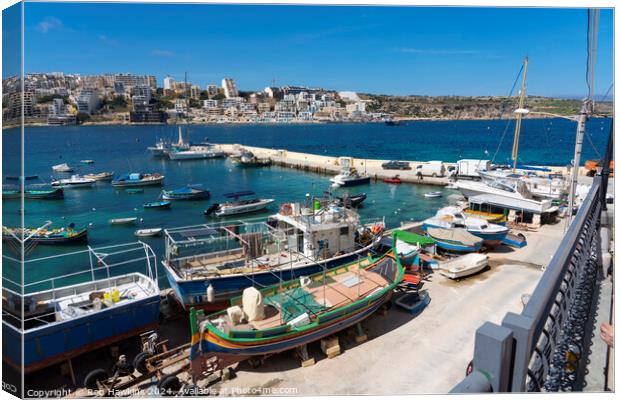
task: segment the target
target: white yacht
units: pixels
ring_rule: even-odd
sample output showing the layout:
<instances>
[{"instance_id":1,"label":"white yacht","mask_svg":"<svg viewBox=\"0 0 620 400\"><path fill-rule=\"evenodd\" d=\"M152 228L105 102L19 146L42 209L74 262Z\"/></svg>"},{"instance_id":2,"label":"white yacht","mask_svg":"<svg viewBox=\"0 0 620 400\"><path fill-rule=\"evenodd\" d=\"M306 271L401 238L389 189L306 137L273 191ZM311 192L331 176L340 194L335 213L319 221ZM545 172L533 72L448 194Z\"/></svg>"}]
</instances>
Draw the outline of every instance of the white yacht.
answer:
<instances>
[{"instance_id":1,"label":"white yacht","mask_svg":"<svg viewBox=\"0 0 620 400\"><path fill-rule=\"evenodd\" d=\"M78 188L91 187L96 183L95 179L85 178L81 176L76 174L71 176L71 178L65 179L60 179L52 182L51 185L56 187L71 188Z\"/></svg>"},{"instance_id":2,"label":"white yacht","mask_svg":"<svg viewBox=\"0 0 620 400\"><path fill-rule=\"evenodd\" d=\"M206 159L221 158L225 157L225 152L217 151L213 145L193 145L186 149L173 148L169 153L168 151L168 155L171 160L183 160Z\"/></svg>"},{"instance_id":3,"label":"white yacht","mask_svg":"<svg viewBox=\"0 0 620 400\"><path fill-rule=\"evenodd\" d=\"M545 199L560 199L568 194L569 186L569 181L563 177L559 176L542 177L535 174L515 173L511 170L507 169L495 169L491 170L477 170L478 173L484 182L490 183L496 180L501 179L512 181L522 180L527 185L528 189L534 198Z\"/></svg>"}]
</instances>

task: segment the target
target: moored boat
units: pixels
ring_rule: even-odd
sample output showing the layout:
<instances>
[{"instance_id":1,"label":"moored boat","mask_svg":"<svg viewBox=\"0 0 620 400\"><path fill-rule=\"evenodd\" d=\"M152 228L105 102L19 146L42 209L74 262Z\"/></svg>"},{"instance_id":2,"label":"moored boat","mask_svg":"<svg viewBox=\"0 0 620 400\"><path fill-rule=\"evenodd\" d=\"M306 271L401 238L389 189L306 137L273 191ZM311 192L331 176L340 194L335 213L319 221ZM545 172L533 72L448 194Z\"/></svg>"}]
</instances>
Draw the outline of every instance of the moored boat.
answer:
<instances>
[{"instance_id":1,"label":"moored boat","mask_svg":"<svg viewBox=\"0 0 620 400\"><path fill-rule=\"evenodd\" d=\"M465 230L460 228L446 229L432 227L428 227L427 232L430 237L436 241L438 247L447 251L464 252L472 252L479 251L482 246L483 240L478 237L473 235Z\"/></svg>"},{"instance_id":2,"label":"moored boat","mask_svg":"<svg viewBox=\"0 0 620 400\"><path fill-rule=\"evenodd\" d=\"M242 192L237 192L225 194L225 197L230 200L222 204L215 203L205 211L205 215L209 216L209 215L213 214L220 217L243 214L266 210L265 209L276 200L272 199L263 199L255 197L255 193L252 191L244 191ZM252 198L242 199L240 197L253 196Z\"/></svg>"},{"instance_id":3,"label":"moored boat","mask_svg":"<svg viewBox=\"0 0 620 400\"><path fill-rule=\"evenodd\" d=\"M394 184L398 184L402 183L402 182L399 175L396 175L390 178L384 178L382 182Z\"/></svg>"},{"instance_id":4,"label":"moored boat","mask_svg":"<svg viewBox=\"0 0 620 400\"><path fill-rule=\"evenodd\" d=\"M149 186L156 185L162 185L164 178L164 176L157 173L152 174L132 173L118 177L112 181L112 186L121 187Z\"/></svg>"},{"instance_id":5,"label":"moored boat","mask_svg":"<svg viewBox=\"0 0 620 400\"><path fill-rule=\"evenodd\" d=\"M3 187L2 192L2 199L5 200L13 199L17 199L21 198L22 193L20 189L13 187Z\"/></svg>"},{"instance_id":6,"label":"moored boat","mask_svg":"<svg viewBox=\"0 0 620 400\"><path fill-rule=\"evenodd\" d=\"M60 164L52 166L52 170L55 172L64 172L66 173L73 172L73 168L71 167L66 163L61 163L63 164Z\"/></svg>"},{"instance_id":7,"label":"moored boat","mask_svg":"<svg viewBox=\"0 0 620 400\"><path fill-rule=\"evenodd\" d=\"M367 197L366 193L362 193L354 195L346 195L339 197L335 197L335 202L338 206L345 207L351 207L355 208L360 206Z\"/></svg>"},{"instance_id":8,"label":"moored boat","mask_svg":"<svg viewBox=\"0 0 620 400\"><path fill-rule=\"evenodd\" d=\"M168 152L168 157L172 160L188 160L207 159L224 158L226 153L216 150L214 145L193 145L186 149L173 149Z\"/></svg>"},{"instance_id":9,"label":"moored boat","mask_svg":"<svg viewBox=\"0 0 620 400\"><path fill-rule=\"evenodd\" d=\"M52 187L51 189L35 189L33 188L24 190L24 197L28 199L60 199L64 198L64 191L63 187L55 187L57 188Z\"/></svg>"},{"instance_id":10,"label":"moored boat","mask_svg":"<svg viewBox=\"0 0 620 400\"><path fill-rule=\"evenodd\" d=\"M94 162L94 160L90 159L84 159L79 161L81 162L79 163L84 164L93 164Z\"/></svg>"},{"instance_id":11,"label":"moored boat","mask_svg":"<svg viewBox=\"0 0 620 400\"><path fill-rule=\"evenodd\" d=\"M25 176L6 176L5 179L8 180L33 180L38 179L38 175L27 175Z\"/></svg>"},{"instance_id":12,"label":"moored boat","mask_svg":"<svg viewBox=\"0 0 620 400\"><path fill-rule=\"evenodd\" d=\"M89 188L93 186L96 180L86 178L76 174L71 176L71 178L65 179L60 179L52 182L51 184L53 187L72 188Z\"/></svg>"},{"instance_id":13,"label":"moored boat","mask_svg":"<svg viewBox=\"0 0 620 400\"><path fill-rule=\"evenodd\" d=\"M209 190L197 188L201 185L188 185L188 186L171 190L162 190L162 198L165 200L202 200L207 199L211 196Z\"/></svg>"},{"instance_id":14,"label":"moored boat","mask_svg":"<svg viewBox=\"0 0 620 400\"><path fill-rule=\"evenodd\" d=\"M428 192L424 194L424 197L427 198L437 198L442 197L442 192L436 191L432 192Z\"/></svg>"},{"instance_id":15,"label":"moored boat","mask_svg":"<svg viewBox=\"0 0 620 400\"><path fill-rule=\"evenodd\" d=\"M125 218L119 218L111 219L107 222L112 225L123 225L134 224L137 219L137 217L127 217Z\"/></svg>"},{"instance_id":16,"label":"moored boat","mask_svg":"<svg viewBox=\"0 0 620 400\"><path fill-rule=\"evenodd\" d=\"M156 201L154 202L148 202L143 204L143 208L148 209L168 209L172 206L170 201Z\"/></svg>"},{"instance_id":17,"label":"moored boat","mask_svg":"<svg viewBox=\"0 0 620 400\"><path fill-rule=\"evenodd\" d=\"M28 239L29 242L45 245L63 245L83 243L87 243L88 239L88 235L87 228L79 229L75 229L71 227L53 229L21 228L15 228L3 227L3 241L13 241L23 237Z\"/></svg>"},{"instance_id":18,"label":"moored boat","mask_svg":"<svg viewBox=\"0 0 620 400\"><path fill-rule=\"evenodd\" d=\"M84 175L84 178L92 179L96 181L108 181L112 180L114 173L115 172L102 172L98 173L88 174Z\"/></svg>"},{"instance_id":19,"label":"moored boat","mask_svg":"<svg viewBox=\"0 0 620 400\"><path fill-rule=\"evenodd\" d=\"M364 184L368 184L370 181L370 177L365 174L359 174L355 168L349 168L347 167L342 170L340 174L337 175L330 179L332 186L337 187L347 187L360 185Z\"/></svg>"},{"instance_id":20,"label":"moored boat","mask_svg":"<svg viewBox=\"0 0 620 400\"><path fill-rule=\"evenodd\" d=\"M148 228L146 229L141 229L134 231L134 235L138 237L147 237L160 236L162 232L163 228Z\"/></svg>"},{"instance_id":21,"label":"moored boat","mask_svg":"<svg viewBox=\"0 0 620 400\"><path fill-rule=\"evenodd\" d=\"M64 362L80 355L137 335L158 325L160 298L154 253L148 246L140 242L104 247L29 260L29 265L39 271L48 271L48 278L26 285L11 284L3 286L3 361L21 373L29 373ZM70 274L61 276L49 275L51 265L69 267ZM132 264L134 272L127 272L128 261ZM97 262L88 263L89 259Z\"/></svg>"},{"instance_id":22,"label":"moored boat","mask_svg":"<svg viewBox=\"0 0 620 400\"><path fill-rule=\"evenodd\" d=\"M259 167L268 166L272 164L271 159L267 158L260 158L256 157L253 153L249 152L244 152L237 158L231 158L234 164L239 167Z\"/></svg>"},{"instance_id":23,"label":"moored boat","mask_svg":"<svg viewBox=\"0 0 620 400\"><path fill-rule=\"evenodd\" d=\"M193 372L200 372L207 358L220 355L225 360L227 356L247 357L277 353L307 344L336 333L365 319L392 298L393 289L402 280L403 268L390 253L380 258L369 257L329 270L323 270L309 276L284 282L258 290L253 287L245 289L242 297L232 299L228 309L205 317L203 312L192 309L190 313L191 336L190 361ZM247 315L246 322L239 321L239 316Z\"/></svg>"}]
</instances>

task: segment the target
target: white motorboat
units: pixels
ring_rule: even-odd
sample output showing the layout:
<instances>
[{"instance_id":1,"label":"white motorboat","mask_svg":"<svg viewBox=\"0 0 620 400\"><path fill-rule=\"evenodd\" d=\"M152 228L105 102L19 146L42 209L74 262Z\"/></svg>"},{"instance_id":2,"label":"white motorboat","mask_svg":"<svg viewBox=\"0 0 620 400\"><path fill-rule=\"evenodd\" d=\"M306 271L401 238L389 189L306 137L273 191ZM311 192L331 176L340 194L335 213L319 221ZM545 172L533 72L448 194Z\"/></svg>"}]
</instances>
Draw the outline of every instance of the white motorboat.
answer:
<instances>
[{"instance_id":1,"label":"white motorboat","mask_svg":"<svg viewBox=\"0 0 620 400\"><path fill-rule=\"evenodd\" d=\"M355 168L344 168L341 173L337 175L330 179L332 186L337 187L347 187L365 184L368 184L370 181L370 177L366 174L359 174Z\"/></svg>"},{"instance_id":2,"label":"white motorboat","mask_svg":"<svg viewBox=\"0 0 620 400\"><path fill-rule=\"evenodd\" d=\"M460 208L449 206L438 210L435 216L424 220L423 225L423 230L430 227L446 229L463 228L468 232L484 240L484 245L491 246L499 245L504 239L508 233L509 228L501 225L490 223L486 220L467 216Z\"/></svg>"},{"instance_id":3,"label":"white motorboat","mask_svg":"<svg viewBox=\"0 0 620 400\"><path fill-rule=\"evenodd\" d=\"M475 274L488 266L488 255L477 253L470 253L445 262L440 263L438 268L440 274L451 279L458 279Z\"/></svg>"},{"instance_id":4,"label":"white motorboat","mask_svg":"<svg viewBox=\"0 0 620 400\"><path fill-rule=\"evenodd\" d=\"M56 172L73 172L73 168L71 167L66 163L61 163L63 164L60 164L52 166L52 170Z\"/></svg>"},{"instance_id":5,"label":"white motorboat","mask_svg":"<svg viewBox=\"0 0 620 400\"><path fill-rule=\"evenodd\" d=\"M535 200L523 180L511 181L504 179L499 179L489 183L465 180L458 180L455 185L465 197L469 198L481 195L490 195L497 204L506 204L505 208L525 210L539 214L554 211L551 200L550 199L542 200Z\"/></svg>"},{"instance_id":6,"label":"white motorboat","mask_svg":"<svg viewBox=\"0 0 620 400\"><path fill-rule=\"evenodd\" d=\"M160 236L162 232L163 228L149 228L147 229L141 229L134 231L134 235L138 237L147 237Z\"/></svg>"},{"instance_id":7,"label":"white motorboat","mask_svg":"<svg viewBox=\"0 0 620 400\"><path fill-rule=\"evenodd\" d=\"M259 199L261 198L239 199L242 197L255 195L255 193L251 191L246 191L244 192L229 193L225 195L225 197L232 200L222 204L213 204L209 209L205 211L205 215L209 215L213 214L219 217L249 213L261 211L267 208L270 204L274 202L274 199Z\"/></svg>"},{"instance_id":8,"label":"white motorboat","mask_svg":"<svg viewBox=\"0 0 620 400\"><path fill-rule=\"evenodd\" d=\"M442 197L442 192L436 191L432 192L428 192L424 194L424 197L429 198L437 198Z\"/></svg>"},{"instance_id":9,"label":"white motorboat","mask_svg":"<svg viewBox=\"0 0 620 400\"><path fill-rule=\"evenodd\" d=\"M188 160L203 159L224 158L226 153L216 150L213 145L201 145L199 146L190 146L189 149L184 150L178 149L174 149L168 152L168 157L172 160Z\"/></svg>"},{"instance_id":10,"label":"white motorboat","mask_svg":"<svg viewBox=\"0 0 620 400\"><path fill-rule=\"evenodd\" d=\"M147 147L147 149L153 156L158 157L164 156L170 151L171 147L171 145L167 142L162 139L161 139L157 142L156 142L155 146L151 146Z\"/></svg>"},{"instance_id":11,"label":"white motorboat","mask_svg":"<svg viewBox=\"0 0 620 400\"><path fill-rule=\"evenodd\" d=\"M544 177L531 173L518 173L513 173L513 170L505 169L494 169L492 170L477 170L483 182L490 183L499 179L515 182L519 180L523 181L526 185L533 198L538 199L558 199L568 195L570 181L561 176L553 175L549 177Z\"/></svg>"},{"instance_id":12,"label":"white motorboat","mask_svg":"<svg viewBox=\"0 0 620 400\"><path fill-rule=\"evenodd\" d=\"M164 176L157 173L152 174L132 173L117 178L111 181L112 186L119 187L132 187L141 186L162 185L164 178Z\"/></svg>"},{"instance_id":13,"label":"white motorboat","mask_svg":"<svg viewBox=\"0 0 620 400\"><path fill-rule=\"evenodd\" d=\"M137 217L128 217L126 218L121 218L111 219L107 222L112 225L132 224L134 224L137 219Z\"/></svg>"},{"instance_id":14,"label":"white motorboat","mask_svg":"<svg viewBox=\"0 0 620 400\"><path fill-rule=\"evenodd\" d=\"M97 182L93 179L86 178L76 174L71 176L71 178L65 179L60 179L52 182L51 185L55 187L72 188L84 188L91 187Z\"/></svg>"}]
</instances>

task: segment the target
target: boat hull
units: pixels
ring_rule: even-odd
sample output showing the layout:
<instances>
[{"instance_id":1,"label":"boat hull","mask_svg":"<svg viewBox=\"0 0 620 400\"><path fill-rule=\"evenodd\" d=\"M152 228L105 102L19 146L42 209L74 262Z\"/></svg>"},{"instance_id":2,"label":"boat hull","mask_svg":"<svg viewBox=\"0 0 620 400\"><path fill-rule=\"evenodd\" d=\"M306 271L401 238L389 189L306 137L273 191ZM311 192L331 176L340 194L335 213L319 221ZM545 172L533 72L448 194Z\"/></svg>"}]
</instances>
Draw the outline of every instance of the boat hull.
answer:
<instances>
[{"instance_id":1,"label":"boat hull","mask_svg":"<svg viewBox=\"0 0 620 400\"><path fill-rule=\"evenodd\" d=\"M237 206L234 208L222 208L215 212L215 215L220 217L243 214L261 211L265 210L273 201L273 200L269 201L264 201L259 203L249 204L241 206Z\"/></svg>"},{"instance_id":2,"label":"boat hull","mask_svg":"<svg viewBox=\"0 0 620 400\"><path fill-rule=\"evenodd\" d=\"M183 152L171 152L167 154L171 160L189 160L212 159L221 158L225 157L225 153L210 152L212 153L205 153Z\"/></svg>"},{"instance_id":3,"label":"boat hull","mask_svg":"<svg viewBox=\"0 0 620 400\"><path fill-rule=\"evenodd\" d=\"M88 233L87 229L85 229L72 236L52 235L47 237L43 236L34 236L30 237L29 241L41 245L68 245L84 243L88 243ZM3 240L10 241L15 239L11 236L3 235Z\"/></svg>"},{"instance_id":4,"label":"boat hull","mask_svg":"<svg viewBox=\"0 0 620 400\"><path fill-rule=\"evenodd\" d=\"M26 190L24 193L24 197L28 199L60 199L64 198L64 188L57 188L52 190L37 191L31 190Z\"/></svg>"},{"instance_id":5,"label":"boat hull","mask_svg":"<svg viewBox=\"0 0 620 400\"><path fill-rule=\"evenodd\" d=\"M316 263L284 269L276 272L260 271L253 274L247 274L224 276L210 279L184 280L180 278L172 268L163 261L167 279L178 302L187 310L192 307L208 310L220 310L227 307L231 298L241 295L244 289L254 284L259 287L272 285L277 283L281 280L286 281L298 278L302 276L308 276L323 271L324 266L328 269L335 268L343 264L354 261L368 252L375 244L368 246L353 253L333 258L321 264ZM207 302L207 288L211 284L214 290L214 302Z\"/></svg>"},{"instance_id":6,"label":"boat hull","mask_svg":"<svg viewBox=\"0 0 620 400\"><path fill-rule=\"evenodd\" d=\"M492 246L496 246L502 243L508 233L508 228L504 228L506 229L498 232L486 232L478 230L472 229L466 229L469 233L482 239L484 245L492 247ZM429 227L445 229L447 227L437 225L429 224L425 222L422 226L422 229L426 231Z\"/></svg>"},{"instance_id":7,"label":"boat hull","mask_svg":"<svg viewBox=\"0 0 620 400\"><path fill-rule=\"evenodd\" d=\"M161 185L164 179L162 176L161 178L149 180L141 180L133 182L128 180L126 181L112 181L112 186L117 187L133 187L148 186L152 186Z\"/></svg>"},{"instance_id":8,"label":"boat hull","mask_svg":"<svg viewBox=\"0 0 620 400\"><path fill-rule=\"evenodd\" d=\"M249 343L241 345L227 341L209 332L198 341L192 340L192 345L190 349L190 363L200 357L201 353L209 353L232 354L246 357L279 353L310 343L343 330L360 322L367 318L392 298L392 292L390 291L375 299L371 300L367 299L351 306L347 313L323 324L319 324L314 328L297 333L293 333L284 338L278 337L259 344Z\"/></svg>"},{"instance_id":9,"label":"boat hull","mask_svg":"<svg viewBox=\"0 0 620 400\"><path fill-rule=\"evenodd\" d=\"M162 199L167 200L202 200L207 199L211 196L209 192L194 194L175 194L168 192L163 192L162 195Z\"/></svg>"},{"instance_id":10,"label":"boat hull","mask_svg":"<svg viewBox=\"0 0 620 400\"><path fill-rule=\"evenodd\" d=\"M370 177L364 177L360 178L353 179L343 180L345 181L333 179L331 180L334 184L338 184L341 187L348 187L361 185L370 183Z\"/></svg>"},{"instance_id":11,"label":"boat hull","mask_svg":"<svg viewBox=\"0 0 620 400\"><path fill-rule=\"evenodd\" d=\"M7 323L3 322L3 359L10 365L19 370L22 366L20 350L22 337L24 346L24 358L23 367L24 373L29 373L66 360L79 355L136 335L157 326L159 316L160 300L159 294L125 305L120 305L76 319L36 329L22 334Z\"/></svg>"}]
</instances>

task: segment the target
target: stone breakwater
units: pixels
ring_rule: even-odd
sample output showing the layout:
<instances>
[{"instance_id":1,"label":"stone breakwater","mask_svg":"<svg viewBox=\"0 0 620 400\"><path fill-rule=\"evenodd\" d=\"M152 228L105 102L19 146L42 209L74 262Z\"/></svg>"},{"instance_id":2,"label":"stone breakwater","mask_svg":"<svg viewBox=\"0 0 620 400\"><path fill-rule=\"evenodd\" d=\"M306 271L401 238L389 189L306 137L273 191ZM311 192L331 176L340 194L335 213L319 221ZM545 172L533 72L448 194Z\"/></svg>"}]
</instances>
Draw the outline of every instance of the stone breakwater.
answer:
<instances>
[{"instance_id":1,"label":"stone breakwater","mask_svg":"<svg viewBox=\"0 0 620 400\"><path fill-rule=\"evenodd\" d=\"M331 175L335 175L340 172L343 159L349 159L352 166L362 173L367 173L373 180L381 180L399 175L402 182L427 185L446 186L450 183L448 176L440 177L423 176L421 180L416 174L416 167L426 163L421 161L400 160L410 162L411 170L386 170L382 168L382 164L391 160L364 159L360 158L327 156L305 153L289 151L285 149L273 149L235 144L218 144L218 149L228 154L236 154L242 149L250 151L260 158L270 158L274 164L306 171ZM569 170L565 167L550 166L545 168L550 168L551 173L569 174ZM446 174L449 167L456 167L457 163L445 162ZM587 171L582 167L579 174L584 176Z\"/></svg>"}]
</instances>

